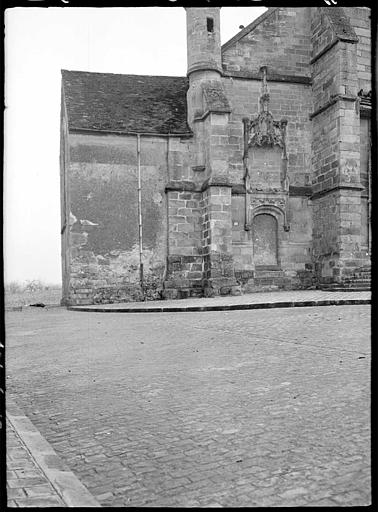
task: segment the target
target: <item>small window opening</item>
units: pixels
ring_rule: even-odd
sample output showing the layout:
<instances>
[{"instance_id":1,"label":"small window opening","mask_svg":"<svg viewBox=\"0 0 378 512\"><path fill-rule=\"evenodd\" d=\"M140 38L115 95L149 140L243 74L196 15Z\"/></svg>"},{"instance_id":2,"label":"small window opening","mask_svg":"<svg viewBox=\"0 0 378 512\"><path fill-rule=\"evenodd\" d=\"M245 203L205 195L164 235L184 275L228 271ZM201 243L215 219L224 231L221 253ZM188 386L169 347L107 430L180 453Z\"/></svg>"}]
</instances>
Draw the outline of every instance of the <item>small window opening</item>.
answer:
<instances>
[{"instance_id":1,"label":"small window opening","mask_svg":"<svg viewBox=\"0 0 378 512\"><path fill-rule=\"evenodd\" d=\"M214 31L214 19L212 18L207 18L207 31L211 33L215 32Z\"/></svg>"}]
</instances>

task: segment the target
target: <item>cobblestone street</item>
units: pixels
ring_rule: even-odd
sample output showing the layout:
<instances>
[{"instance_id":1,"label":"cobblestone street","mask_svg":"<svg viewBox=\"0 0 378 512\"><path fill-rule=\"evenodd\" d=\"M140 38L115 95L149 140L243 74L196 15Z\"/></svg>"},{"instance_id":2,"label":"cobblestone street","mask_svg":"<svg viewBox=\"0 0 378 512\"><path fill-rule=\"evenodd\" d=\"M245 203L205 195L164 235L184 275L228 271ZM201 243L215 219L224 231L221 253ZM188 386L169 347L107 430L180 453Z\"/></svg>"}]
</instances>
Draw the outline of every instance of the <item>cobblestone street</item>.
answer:
<instances>
[{"instance_id":1,"label":"cobblestone street","mask_svg":"<svg viewBox=\"0 0 378 512\"><path fill-rule=\"evenodd\" d=\"M7 493L9 507L22 507L26 505L37 507L62 507L64 504L37 464L33 460L9 421L7 427L7 480L8 488Z\"/></svg>"},{"instance_id":2,"label":"cobblestone street","mask_svg":"<svg viewBox=\"0 0 378 512\"><path fill-rule=\"evenodd\" d=\"M370 305L355 305L238 311L130 314L73 312L60 308L6 313L7 394L16 402L69 468L102 506L240 507L247 506L360 506L370 504Z\"/></svg>"}]
</instances>

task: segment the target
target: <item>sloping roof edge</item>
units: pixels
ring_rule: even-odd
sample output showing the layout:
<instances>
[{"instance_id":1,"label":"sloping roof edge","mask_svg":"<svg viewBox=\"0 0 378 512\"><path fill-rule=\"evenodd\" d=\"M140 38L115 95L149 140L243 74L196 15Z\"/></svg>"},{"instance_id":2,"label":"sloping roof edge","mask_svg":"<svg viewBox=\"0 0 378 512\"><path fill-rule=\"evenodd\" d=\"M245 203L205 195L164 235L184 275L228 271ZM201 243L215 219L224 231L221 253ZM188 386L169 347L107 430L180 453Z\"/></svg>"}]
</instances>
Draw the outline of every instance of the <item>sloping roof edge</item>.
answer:
<instances>
[{"instance_id":1,"label":"sloping roof edge","mask_svg":"<svg viewBox=\"0 0 378 512\"><path fill-rule=\"evenodd\" d=\"M241 39L247 34L253 30L261 23L273 14L278 8L276 7L271 7L247 26L234 36L228 41L222 45L221 50L222 52L226 50Z\"/></svg>"},{"instance_id":2,"label":"sloping roof edge","mask_svg":"<svg viewBox=\"0 0 378 512\"><path fill-rule=\"evenodd\" d=\"M337 7L333 6L331 7L321 7L321 11L326 15L329 21L333 31L337 39L352 42L357 42L359 40L353 27L351 24L349 19L342 7Z\"/></svg>"},{"instance_id":3,"label":"sloping roof edge","mask_svg":"<svg viewBox=\"0 0 378 512\"><path fill-rule=\"evenodd\" d=\"M131 77L150 78L158 78L179 79L186 79L187 77L183 75L182 76L174 75L157 75L143 74L123 73L119 73L95 71L72 70L60 68L61 76L68 73L77 73L97 75L107 75L120 76L124 77L127 76Z\"/></svg>"}]
</instances>

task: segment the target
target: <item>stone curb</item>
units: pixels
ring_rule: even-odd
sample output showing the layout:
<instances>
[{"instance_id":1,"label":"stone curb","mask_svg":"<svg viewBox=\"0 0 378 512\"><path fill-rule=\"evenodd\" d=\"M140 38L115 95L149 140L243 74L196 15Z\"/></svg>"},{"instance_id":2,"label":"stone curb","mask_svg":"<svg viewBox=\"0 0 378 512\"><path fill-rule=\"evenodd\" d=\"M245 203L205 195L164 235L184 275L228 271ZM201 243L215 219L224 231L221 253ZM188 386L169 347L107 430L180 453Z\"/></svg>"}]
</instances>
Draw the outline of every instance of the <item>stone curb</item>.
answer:
<instances>
[{"instance_id":1,"label":"stone curb","mask_svg":"<svg viewBox=\"0 0 378 512\"><path fill-rule=\"evenodd\" d=\"M371 299L325 299L323 300L308 300L267 302L243 304L215 305L201 306L182 306L140 307L118 307L110 308L105 306L68 306L67 309L71 311L88 312L115 313L141 313L184 312L218 311L237 310L261 309L276 308L303 307L346 305L362 305L371 304Z\"/></svg>"},{"instance_id":2,"label":"stone curb","mask_svg":"<svg viewBox=\"0 0 378 512\"><path fill-rule=\"evenodd\" d=\"M85 487L69 469L58 456L51 446L12 400L7 397L6 402L7 418L33 458L57 493L68 507L102 507Z\"/></svg>"}]
</instances>

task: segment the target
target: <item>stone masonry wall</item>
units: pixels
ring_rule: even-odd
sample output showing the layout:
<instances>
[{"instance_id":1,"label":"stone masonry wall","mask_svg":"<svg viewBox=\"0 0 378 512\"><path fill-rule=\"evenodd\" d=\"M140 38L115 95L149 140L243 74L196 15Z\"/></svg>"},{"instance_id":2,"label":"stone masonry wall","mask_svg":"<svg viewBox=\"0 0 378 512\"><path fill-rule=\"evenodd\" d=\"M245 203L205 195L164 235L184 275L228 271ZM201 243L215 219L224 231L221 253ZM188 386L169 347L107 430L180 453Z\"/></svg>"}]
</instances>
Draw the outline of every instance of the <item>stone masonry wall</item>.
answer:
<instances>
[{"instance_id":1,"label":"stone masonry wall","mask_svg":"<svg viewBox=\"0 0 378 512\"><path fill-rule=\"evenodd\" d=\"M64 102L63 92L62 90L60 125L60 189L61 223L61 260L62 268L62 303L64 305L69 294L70 257L69 240L70 223L68 207L69 203L69 191L67 174L68 174L69 160L68 131L67 115Z\"/></svg>"},{"instance_id":2,"label":"stone masonry wall","mask_svg":"<svg viewBox=\"0 0 378 512\"><path fill-rule=\"evenodd\" d=\"M358 268L362 267L370 263L369 257L365 249L361 243L361 237L362 233L361 226L362 220L361 209L361 194L360 190L353 190L341 189L339 194L340 208L340 219L341 217L339 232L342 259L340 263L340 270L341 280L350 278Z\"/></svg>"},{"instance_id":3,"label":"stone masonry wall","mask_svg":"<svg viewBox=\"0 0 378 512\"><path fill-rule=\"evenodd\" d=\"M273 147L258 147L250 148L248 153L249 157L249 170L251 177L251 187L258 190L273 189L281 189L282 171L282 149L278 146Z\"/></svg>"},{"instance_id":4,"label":"stone masonry wall","mask_svg":"<svg viewBox=\"0 0 378 512\"><path fill-rule=\"evenodd\" d=\"M361 251L361 198L360 171L360 123L357 99L358 75L357 77L356 39L351 36L349 40L337 40L332 32L322 9L315 10L312 22L314 49L312 67L314 102L314 112L311 116L313 129L312 149L313 191L313 246L316 271L320 282L341 281L352 273L354 269L363 264L363 255ZM317 47L320 29L327 35L322 45ZM335 41L333 47L328 45ZM349 197L349 204L345 203Z\"/></svg>"},{"instance_id":5,"label":"stone masonry wall","mask_svg":"<svg viewBox=\"0 0 378 512\"><path fill-rule=\"evenodd\" d=\"M253 259L253 247L252 234L250 230L245 230L245 199L244 195L232 195L232 248L234 260L234 267L236 272L244 271L244 277L253 277L254 266Z\"/></svg>"},{"instance_id":6,"label":"stone masonry wall","mask_svg":"<svg viewBox=\"0 0 378 512\"><path fill-rule=\"evenodd\" d=\"M138 217L137 190L137 168L136 137L131 136L91 135L69 134L70 164L68 173L70 202L70 278L68 303L75 304L137 300L142 298L139 277ZM141 138L142 217L143 221L143 259L146 297L151 299L160 297L166 264L167 248L167 209L165 187L168 180L167 171L167 140L162 138ZM171 170L180 158L172 154Z\"/></svg>"},{"instance_id":7,"label":"stone masonry wall","mask_svg":"<svg viewBox=\"0 0 378 512\"><path fill-rule=\"evenodd\" d=\"M360 174L361 186L365 187L361 194L361 213L362 217L361 224L361 244L365 249L367 251L369 247L369 206L368 201L370 200L369 173L371 173L370 154L370 148L369 131L370 119L366 118L360 118L360 127L361 131L360 136Z\"/></svg>"},{"instance_id":8,"label":"stone masonry wall","mask_svg":"<svg viewBox=\"0 0 378 512\"><path fill-rule=\"evenodd\" d=\"M370 10L365 8L306 8L274 8L248 31L220 48L219 29L219 8L188 9L188 39L189 61L188 121L194 137L141 137L141 156L144 290L140 285L137 188L137 144L135 136L68 133L63 110L61 132L62 229L62 254L64 303L78 304L148 299L238 293L235 274L246 284L252 278L268 284L271 274L256 276L253 255L253 219L257 212L275 217L277 222L278 258L274 278L289 286L311 284L313 263L320 281L342 281L367 262L367 187L367 146L363 141L367 123L361 122L357 93L362 88L365 93L371 89L370 38ZM245 220L243 117L253 118L258 112L261 89L260 66L267 66L267 80L270 97L269 109L276 121L286 120L287 175L289 179L289 194L280 190L281 149L262 148L250 163L251 183L255 193L247 196L248 216ZM344 11L354 27L349 27ZM213 18L213 29L206 18ZM224 75L219 73L222 61Z\"/></svg>"},{"instance_id":9,"label":"stone masonry wall","mask_svg":"<svg viewBox=\"0 0 378 512\"><path fill-rule=\"evenodd\" d=\"M311 87L309 85L292 83L269 82L269 68L268 71L268 84L270 95L270 101L269 108L275 120L280 120L284 118L288 120L287 129L288 174L291 185L300 186L308 186L311 182L311 122L308 117L312 111ZM255 116L258 112L258 100L260 93L261 84L260 80L232 79L225 78L224 83L232 108L232 112L230 116L228 149L229 155L229 175L232 182L242 184L244 172L243 161L243 117Z\"/></svg>"},{"instance_id":10,"label":"stone masonry wall","mask_svg":"<svg viewBox=\"0 0 378 512\"><path fill-rule=\"evenodd\" d=\"M366 93L372 90L371 43L371 9L364 7L345 7L344 10L349 18L359 39L357 45L357 62L358 90L362 89ZM368 172L371 172L368 161L370 148L369 132L368 128L369 118L361 118L360 147L360 175L361 185L365 188L361 193L361 250L365 251L366 256L368 256L370 231L369 228L369 206L368 202L369 198Z\"/></svg>"},{"instance_id":11,"label":"stone masonry wall","mask_svg":"<svg viewBox=\"0 0 378 512\"><path fill-rule=\"evenodd\" d=\"M313 192L317 193L331 188L337 184L339 175L338 171L339 163L338 155L339 127L338 121L340 114L336 104L325 111L318 114L313 122L313 154L312 158L313 178Z\"/></svg>"},{"instance_id":12,"label":"stone masonry wall","mask_svg":"<svg viewBox=\"0 0 378 512\"><path fill-rule=\"evenodd\" d=\"M353 274L356 268L363 266L366 261L366 253L359 250L359 245L361 230L355 225L361 221L361 200L359 191L341 190L321 197L313 203L314 226L322 225L322 230L314 229L313 239L315 258L315 266L321 282L341 281Z\"/></svg>"},{"instance_id":13,"label":"stone masonry wall","mask_svg":"<svg viewBox=\"0 0 378 512\"><path fill-rule=\"evenodd\" d=\"M203 213L202 250L204 258L204 292L206 296L219 295L225 295L231 293L239 293L235 286L234 273L234 267L232 251L231 210L231 187L214 186L210 186L203 193Z\"/></svg>"},{"instance_id":14,"label":"stone masonry wall","mask_svg":"<svg viewBox=\"0 0 378 512\"><path fill-rule=\"evenodd\" d=\"M233 212L232 225L234 268L237 277L243 285L243 289L253 291L257 282L272 283L273 287L306 287L312 285L312 218L311 203L306 196L290 197L287 204L287 219L290 226L290 232L284 232L281 217L278 225L279 233L279 258L282 271L278 279L274 273L260 280L256 278L253 261L253 252L252 231L244 231L245 215L244 196L235 194L232 198ZM287 173L292 187L303 191L309 189L311 182L311 123L309 116L313 108L310 84L303 83L269 81L269 75L281 72L281 62L276 68L268 67L268 84L270 96L269 109L276 120L287 119L286 145L287 149ZM244 167L242 158L244 145L242 118L251 117L258 113L258 101L261 89L261 80L241 79L235 77L223 79L232 109L229 126L229 171L230 181L234 184L243 184ZM271 176L271 188L280 188L277 172L281 166L281 151L267 149L256 152L254 162L250 162L251 183L257 186L259 181L258 171L263 172L271 163L272 172L276 171L277 176ZM266 204L275 203L275 198L266 196ZM260 61L261 66L267 62ZM309 58L307 53L307 67Z\"/></svg>"},{"instance_id":15,"label":"stone masonry wall","mask_svg":"<svg viewBox=\"0 0 378 512\"><path fill-rule=\"evenodd\" d=\"M296 287L307 287L313 284L312 276L313 272L312 255L312 212L311 201L306 197L288 197L287 222L290 229L286 233L283 228L282 215L278 215L278 258L283 277L282 284L286 286L290 284ZM252 283L255 276L255 267L253 255L253 242L252 229L245 230L245 200L244 195L232 195L232 247L235 273L237 278L241 278L244 285L248 282ZM269 206L269 197L265 204ZM247 199L251 202L251 195ZM269 214L269 209L264 211Z\"/></svg>"},{"instance_id":16,"label":"stone masonry wall","mask_svg":"<svg viewBox=\"0 0 378 512\"><path fill-rule=\"evenodd\" d=\"M168 204L168 233L169 241L166 280L164 284L165 289L164 294L165 298L184 298L188 296L200 296L202 292L203 263L202 252L202 194L198 192L167 190Z\"/></svg>"},{"instance_id":17,"label":"stone masonry wall","mask_svg":"<svg viewBox=\"0 0 378 512\"><path fill-rule=\"evenodd\" d=\"M311 57L313 57L319 54L333 42L336 38L335 33L324 9L316 8L311 8L311 30L312 34L311 43L312 50Z\"/></svg>"},{"instance_id":18,"label":"stone masonry wall","mask_svg":"<svg viewBox=\"0 0 378 512\"><path fill-rule=\"evenodd\" d=\"M313 230L313 215L312 202L308 197L298 196L293 196L288 198L287 217L287 222L290 228L289 232L286 233L286 241L283 248L281 261L283 268L289 270L312 272L313 270L312 250L313 246L312 240Z\"/></svg>"},{"instance_id":19,"label":"stone masonry wall","mask_svg":"<svg viewBox=\"0 0 378 512\"><path fill-rule=\"evenodd\" d=\"M339 45L344 43L339 43L334 46L313 64L313 107L315 111L325 105L337 94L344 94L347 92L342 87L339 79L340 77Z\"/></svg>"},{"instance_id":20,"label":"stone masonry wall","mask_svg":"<svg viewBox=\"0 0 378 512\"><path fill-rule=\"evenodd\" d=\"M230 150L229 146L230 142L229 131L229 119L227 114L210 114L205 122L206 131L209 133L209 149L207 166L213 179L229 181L230 177L229 172L229 168Z\"/></svg>"},{"instance_id":21,"label":"stone masonry wall","mask_svg":"<svg viewBox=\"0 0 378 512\"><path fill-rule=\"evenodd\" d=\"M358 85L358 90L362 89L366 92L370 91L372 87L371 82L371 19L370 20L371 10L366 7L344 7L344 10L349 18L358 38L357 49L357 63Z\"/></svg>"},{"instance_id":22,"label":"stone masonry wall","mask_svg":"<svg viewBox=\"0 0 378 512\"><path fill-rule=\"evenodd\" d=\"M226 44L222 53L222 62L224 70L231 73L237 72L258 73L261 66L265 65L282 75L309 76L310 40L310 31L309 27L310 19L308 8L286 8L276 9L252 30L230 46Z\"/></svg>"}]
</instances>

